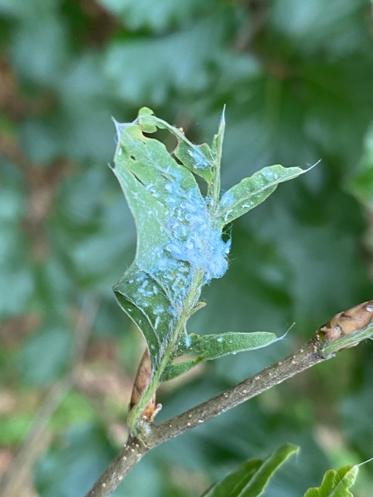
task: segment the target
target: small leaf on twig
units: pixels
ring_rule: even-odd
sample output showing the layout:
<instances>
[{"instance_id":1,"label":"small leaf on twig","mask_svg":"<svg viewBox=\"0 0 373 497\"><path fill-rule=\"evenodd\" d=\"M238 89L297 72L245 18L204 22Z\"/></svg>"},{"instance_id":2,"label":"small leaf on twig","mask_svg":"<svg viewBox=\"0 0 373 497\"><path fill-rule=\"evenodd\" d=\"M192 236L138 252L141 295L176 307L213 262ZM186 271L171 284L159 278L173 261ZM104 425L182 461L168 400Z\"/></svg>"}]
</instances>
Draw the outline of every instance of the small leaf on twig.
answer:
<instances>
[{"instance_id":1,"label":"small leaf on twig","mask_svg":"<svg viewBox=\"0 0 373 497\"><path fill-rule=\"evenodd\" d=\"M180 341L176 355L179 356L185 354L198 356L193 360L185 361L181 363L171 364L166 368L163 378L164 381L174 378L179 375L186 372L200 362L207 360L213 360L228 355L257 349L265 347L275 342L279 339L274 333L258 331L259 332L230 332L204 335L193 333L185 335L184 340Z\"/></svg>"},{"instance_id":2,"label":"small leaf on twig","mask_svg":"<svg viewBox=\"0 0 373 497\"><path fill-rule=\"evenodd\" d=\"M304 170L298 167L292 167L286 168L280 165L273 165L262 169L251 176L244 179L230 189L222 196L219 207L221 223L225 225L231 222L257 206L264 201L274 192L279 184L295 178L305 173L308 169Z\"/></svg>"}]
</instances>

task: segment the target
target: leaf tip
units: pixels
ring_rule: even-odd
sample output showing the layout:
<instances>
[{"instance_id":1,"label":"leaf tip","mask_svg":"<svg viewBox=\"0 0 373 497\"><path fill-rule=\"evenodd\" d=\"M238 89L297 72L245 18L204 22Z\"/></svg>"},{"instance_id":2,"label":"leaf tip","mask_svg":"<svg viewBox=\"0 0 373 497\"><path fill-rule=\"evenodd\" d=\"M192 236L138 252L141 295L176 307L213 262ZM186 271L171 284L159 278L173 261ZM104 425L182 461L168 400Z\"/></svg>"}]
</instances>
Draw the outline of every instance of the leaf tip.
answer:
<instances>
[{"instance_id":1,"label":"leaf tip","mask_svg":"<svg viewBox=\"0 0 373 497\"><path fill-rule=\"evenodd\" d=\"M277 340L275 341L279 341L285 339L287 336L295 326L296 323L294 321L283 334L279 336Z\"/></svg>"},{"instance_id":2,"label":"leaf tip","mask_svg":"<svg viewBox=\"0 0 373 497\"><path fill-rule=\"evenodd\" d=\"M112 119L115 129L116 133L117 143L119 143L121 138L123 128L127 125L123 123L121 123L118 121L112 116L111 117L111 121Z\"/></svg>"},{"instance_id":3,"label":"leaf tip","mask_svg":"<svg viewBox=\"0 0 373 497\"><path fill-rule=\"evenodd\" d=\"M304 171L305 172L311 171L312 169L316 167L320 164L322 163L322 159L321 158L319 159L314 163L306 168Z\"/></svg>"},{"instance_id":4,"label":"leaf tip","mask_svg":"<svg viewBox=\"0 0 373 497\"><path fill-rule=\"evenodd\" d=\"M227 104L224 104L222 110L220 120L220 126L225 126L225 121L226 123L225 119L226 105Z\"/></svg>"}]
</instances>

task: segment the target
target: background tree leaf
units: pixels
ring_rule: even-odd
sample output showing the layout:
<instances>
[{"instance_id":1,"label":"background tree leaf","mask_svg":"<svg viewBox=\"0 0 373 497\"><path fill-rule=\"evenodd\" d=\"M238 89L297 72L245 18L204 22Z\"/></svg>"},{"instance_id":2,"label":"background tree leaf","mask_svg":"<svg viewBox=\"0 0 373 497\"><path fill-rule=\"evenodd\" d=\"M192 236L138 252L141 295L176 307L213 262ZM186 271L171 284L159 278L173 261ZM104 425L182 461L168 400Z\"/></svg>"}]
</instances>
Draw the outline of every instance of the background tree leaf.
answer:
<instances>
[{"instance_id":1,"label":"background tree leaf","mask_svg":"<svg viewBox=\"0 0 373 497\"><path fill-rule=\"evenodd\" d=\"M264 460L257 459L253 459L246 462L220 482L216 484L201 497L260 497L267 487L271 479L279 468L293 455L297 453L299 448L291 444L285 444L274 452Z\"/></svg>"},{"instance_id":2,"label":"background tree leaf","mask_svg":"<svg viewBox=\"0 0 373 497\"><path fill-rule=\"evenodd\" d=\"M373 206L373 123L369 128L365 137L364 152L358 167L349 180L347 185L350 191L364 204L368 207Z\"/></svg>"}]
</instances>

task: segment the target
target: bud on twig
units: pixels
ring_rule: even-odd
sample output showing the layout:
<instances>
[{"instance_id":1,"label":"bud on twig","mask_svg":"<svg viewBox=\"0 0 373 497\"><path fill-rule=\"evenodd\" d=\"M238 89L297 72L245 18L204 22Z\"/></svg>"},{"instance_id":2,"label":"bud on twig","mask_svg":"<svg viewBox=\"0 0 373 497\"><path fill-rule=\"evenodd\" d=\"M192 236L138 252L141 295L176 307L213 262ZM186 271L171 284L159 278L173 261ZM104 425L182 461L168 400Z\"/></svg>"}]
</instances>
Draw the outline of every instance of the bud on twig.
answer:
<instances>
[{"instance_id":1,"label":"bud on twig","mask_svg":"<svg viewBox=\"0 0 373 497\"><path fill-rule=\"evenodd\" d=\"M373 300L371 300L360 304L350 309L337 314L325 324L319 328L318 333L322 343L321 350L322 354L326 357L332 355L337 351L356 346L362 341L373 337Z\"/></svg>"},{"instance_id":2,"label":"bud on twig","mask_svg":"<svg viewBox=\"0 0 373 497\"><path fill-rule=\"evenodd\" d=\"M134 408L137 404L145 391L148 387L150 383L152 375L152 368L150 356L147 348L139 364L136 376L133 387L132 392L130 403L130 410ZM149 422L153 421L156 415L162 407L161 404L156 404L156 395L154 394L149 402L146 406L142 414L143 419Z\"/></svg>"}]
</instances>

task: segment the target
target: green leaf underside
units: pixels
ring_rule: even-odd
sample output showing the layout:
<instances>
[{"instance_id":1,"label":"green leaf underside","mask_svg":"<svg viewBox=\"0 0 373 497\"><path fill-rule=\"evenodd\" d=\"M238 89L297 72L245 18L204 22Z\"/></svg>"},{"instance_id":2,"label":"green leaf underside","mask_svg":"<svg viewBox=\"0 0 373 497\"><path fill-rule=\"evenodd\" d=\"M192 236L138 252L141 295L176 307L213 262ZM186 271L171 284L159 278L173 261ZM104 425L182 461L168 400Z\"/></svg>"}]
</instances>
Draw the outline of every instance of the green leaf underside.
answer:
<instances>
[{"instance_id":1,"label":"green leaf underside","mask_svg":"<svg viewBox=\"0 0 373 497\"><path fill-rule=\"evenodd\" d=\"M224 333L203 335L195 333L191 333L185 336L183 341L180 341L175 355L180 356L185 354L198 356L195 359L169 365L166 369L163 377L164 381L171 379L187 371L202 361L213 360L228 355L257 349L265 347L277 341L278 339L275 333L258 331L260 332L228 332Z\"/></svg>"},{"instance_id":2,"label":"green leaf underside","mask_svg":"<svg viewBox=\"0 0 373 497\"><path fill-rule=\"evenodd\" d=\"M308 169L304 170L298 167L292 167L286 168L280 165L274 165L266 167L249 177L244 179L236 185L231 188L223 195L219 206L221 223L225 225L256 207L268 198L276 189L279 184L295 178L305 173Z\"/></svg>"},{"instance_id":3,"label":"green leaf underside","mask_svg":"<svg viewBox=\"0 0 373 497\"><path fill-rule=\"evenodd\" d=\"M297 453L299 448L291 444L285 444L275 451L267 458L263 460L259 459L255 459L249 460L242 464L238 469L231 473L221 481L216 484L205 493L202 497L260 497L267 487L271 479L279 468L293 455Z\"/></svg>"},{"instance_id":4,"label":"green leaf underside","mask_svg":"<svg viewBox=\"0 0 373 497\"><path fill-rule=\"evenodd\" d=\"M305 493L304 497L353 497L353 495L350 491L350 488L354 485L360 468L356 465L354 466L348 465L336 470L333 469L326 472L321 483L320 487L311 488Z\"/></svg>"},{"instance_id":5,"label":"green leaf underside","mask_svg":"<svg viewBox=\"0 0 373 497\"><path fill-rule=\"evenodd\" d=\"M189 360L184 361L179 363L172 363L167 366L162 374L161 381L165 382L174 379L179 376L187 372L205 359L198 357L197 358Z\"/></svg>"},{"instance_id":6,"label":"green leaf underside","mask_svg":"<svg viewBox=\"0 0 373 497\"><path fill-rule=\"evenodd\" d=\"M257 332L229 332L214 334L203 335L195 333L188 334L184 341L179 346L178 351L178 355L187 353L201 356L207 360L212 360L227 355L245 351L258 349L269 345L279 338L274 333L259 331Z\"/></svg>"}]
</instances>

